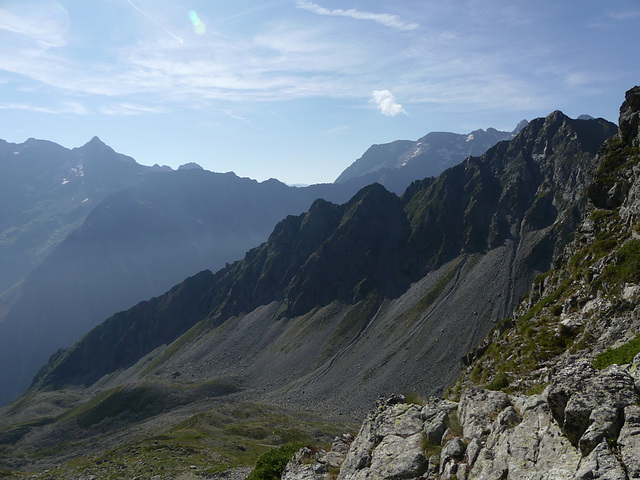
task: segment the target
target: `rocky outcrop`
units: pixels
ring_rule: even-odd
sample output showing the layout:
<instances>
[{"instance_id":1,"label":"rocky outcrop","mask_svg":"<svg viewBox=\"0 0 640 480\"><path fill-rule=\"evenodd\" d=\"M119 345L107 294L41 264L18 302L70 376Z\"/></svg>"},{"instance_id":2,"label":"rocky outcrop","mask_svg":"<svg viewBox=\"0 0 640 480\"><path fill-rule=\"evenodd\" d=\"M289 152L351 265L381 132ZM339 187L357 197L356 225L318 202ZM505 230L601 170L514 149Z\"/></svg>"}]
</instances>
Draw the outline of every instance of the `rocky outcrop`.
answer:
<instances>
[{"instance_id":1,"label":"rocky outcrop","mask_svg":"<svg viewBox=\"0 0 640 480\"><path fill-rule=\"evenodd\" d=\"M528 396L471 388L464 392L459 402L432 398L423 407L405 403L402 395L379 400L377 409L366 419L340 467L338 480L388 479L470 479L502 480L617 479L640 478L640 408L636 404L640 398L630 373L634 365L614 366L602 371L595 370L584 361L558 372L542 394ZM303 465L300 455L310 455L304 450L287 466L286 480L300 480L317 476L323 461Z\"/></svg>"},{"instance_id":2,"label":"rocky outcrop","mask_svg":"<svg viewBox=\"0 0 640 480\"><path fill-rule=\"evenodd\" d=\"M431 397L422 408L403 403L403 398L397 395L378 403L377 410L368 417L351 446L338 476L338 480L397 479L521 480L590 480L595 479L626 480L640 477L640 353L630 363L598 369L594 367L593 356L586 355L559 363L554 368L546 370L546 388L539 394L508 393L472 386L463 389L458 402ZM610 309L612 300L596 302L587 307L591 314L600 308Z\"/></svg>"},{"instance_id":3,"label":"rocky outcrop","mask_svg":"<svg viewBox=\"0 0 640 480\"><path fill-rule=\"evenodd\" d=\"M303 448L296 453L290 462L288 462L282 475L282 480L328 480L344 461L350 446L354 439L352 435L346 434L334 438L331 448L328 452L322 449L313 450L307 447Z\"/></svg>"}]
</instances>

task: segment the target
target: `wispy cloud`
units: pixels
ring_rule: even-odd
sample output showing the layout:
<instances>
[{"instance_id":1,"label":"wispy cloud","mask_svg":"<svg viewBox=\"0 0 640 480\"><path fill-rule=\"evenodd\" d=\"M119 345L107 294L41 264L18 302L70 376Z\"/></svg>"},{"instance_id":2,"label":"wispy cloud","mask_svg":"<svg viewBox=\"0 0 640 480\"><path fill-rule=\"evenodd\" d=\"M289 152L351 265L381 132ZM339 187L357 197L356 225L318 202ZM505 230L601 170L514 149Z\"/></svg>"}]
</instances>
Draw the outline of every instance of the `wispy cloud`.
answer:
<instances>
[{"instance_id":1,"label":"wispy cloud","mask_svg":"<svg viewBox=\"0 0 640 480\"><path fill-rule=\"evenodd\" d=\"M66 43L65 35L69 27L69 19L68 14L64 8L56 2L37 2L33 6L26 2L4 4L0 4L0 31L9 32L30 41L46 47L63 47Z\"/></svg>"},{"instance_id":2,"label":"wispy cloud","mask_svg":"<svg viewBox=\"0 0 640 480\"><path fill-rule=\"evenodd\" d=\"M379 91L374 91L371 96L369 103L375 104L383 115L395 117L399 114L408 114L403 108L401 104L397 103L394 95L388 90L381 90Z\"/></svg>"},{"instance_id":3,"label":"wispy cloud","mask_svg":"<svg viewBox=\"0 0 640 480\"><path fill-rule=\"evenodd\" d=\"M297 0L296 4L297 8L306 10L318 15L329 16L338 16L347 17L360 20L369 20L388 27L406 31L414 30L420 27L417 23L403 21L399 16L390 14L381 14L353 9L344 10L342 9L329 9L318 5L308 1L301 0Z\"/></svg>"},{"instance_id":4,"label":"wispy cloud","mask_svg":"<svg viewBox=\"0 0 640 480\"><path fill-rule=\"evenodd\" d=\"M49 114L63 114L84 115L89 113L88 109L82 104L75 102L68 102L62 105L50 107L48 106L42 106L20 103L13 103L10 102L6 103L0 103L0 110L19 110Z\"/></svg>"},{"instance_id":5,"label":"wispy cloud","mask_svg":"<svg viewBox=\"0 0 640 480\"><path fill-rule=\"evenodd\" d=\"M635 10L615 11L607 11L607 16L613 20L623 21L627 20L631 20L640 17L640 9L633 9Z\"/></svg>"},{"instance_id":6,"label":"wispy cloud","mask_svg":"<svg viewBox=\"0 0 640 480\"><path fill-rule=\"evenodd\" d=\"M129 116L151 114L167 113L167 109L163 107L152 107L129 103L120 103L115 105L104 106L100 108L100 112L107 115L120 115Z\"/></svg>"}]
</instances>

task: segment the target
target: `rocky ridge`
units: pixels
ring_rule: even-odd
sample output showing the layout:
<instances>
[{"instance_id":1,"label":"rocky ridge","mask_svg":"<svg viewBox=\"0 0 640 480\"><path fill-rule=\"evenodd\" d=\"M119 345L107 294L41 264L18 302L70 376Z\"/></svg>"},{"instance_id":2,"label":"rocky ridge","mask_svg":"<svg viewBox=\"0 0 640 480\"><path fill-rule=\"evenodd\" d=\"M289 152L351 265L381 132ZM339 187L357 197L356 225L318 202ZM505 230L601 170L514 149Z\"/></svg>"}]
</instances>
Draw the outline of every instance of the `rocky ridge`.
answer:
<instances>
[{"instance_id":1,"label":"rocky ridge","mask_svg":"<svg viewBox=\"0 0 640 480\"><path fill-rule=\"evenodd\" d=\"M640 135L638 128L640 113L640 86L627 93L621 109L619 134L607 142L599 154L597 171L589 193L591 214L580 225L574 239L556 259L553 270L537 279L528 297L517 307L513 318L503 322L463 360L463 374L446 399L431 398L422 406L406 403L402 395L379 400L377 410L367 417L340 468L337 480L445 478L470 479L640 479L640 287L638 251L640 211Z\"/></svg>"}]
</instances>

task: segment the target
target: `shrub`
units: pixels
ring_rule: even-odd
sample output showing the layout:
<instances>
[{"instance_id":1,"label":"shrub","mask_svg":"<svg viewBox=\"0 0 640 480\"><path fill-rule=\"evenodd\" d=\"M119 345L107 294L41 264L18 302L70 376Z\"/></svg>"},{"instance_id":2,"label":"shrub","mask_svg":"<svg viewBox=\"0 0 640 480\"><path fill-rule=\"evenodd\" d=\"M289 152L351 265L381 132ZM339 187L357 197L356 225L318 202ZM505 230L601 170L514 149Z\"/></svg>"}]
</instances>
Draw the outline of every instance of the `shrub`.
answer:
<instances>
[{"instance_id":1,"label":"shrub","mask_svg":"<svg viewBox=\"0 0 640 480\"><path fill-rule=\"evenodd\" d=\"M640 240L634 239L625 243L618 251L616 255L616 260L615 264L609 264L604 270L603 275L604 279L613 283L640 283Z\"/></svg>"},{"instance_id":2,"label":"shrub","mask_svg":"<svg viewBox=\"0 0 640 480\"><path fill-rule=\"evenodd\" d=\"M631 362L636 354L640 353L640 334L633 338L633 339L619 347L614 349L608 349L594 357L593 364L596 369L603 369L613 364L623 365Z\"/></svg>"},{"instance_id":3,"label":"shrub","mask_svg":"<svg viewBox=\"0 0 640 480\"><path fill-rule=\"evenodd\" d=\"M509 380L507 375L504 371L500 371L491 382L487 385L487 389L492 390L500 390L504 389L509 386Z\"/></svg>"},{"instance_id":4,"label":"shrub","mask_svg":"<svg viewBox=\"0 0 640 480\"><path fill-rule=\"evenodd\" d=\"M264 453L257 460L254 468L246 480L279 480L287 464L298 450L304 447L304 443L294 442L285 444L275 449Z\"/></svg>"}]
</instances>

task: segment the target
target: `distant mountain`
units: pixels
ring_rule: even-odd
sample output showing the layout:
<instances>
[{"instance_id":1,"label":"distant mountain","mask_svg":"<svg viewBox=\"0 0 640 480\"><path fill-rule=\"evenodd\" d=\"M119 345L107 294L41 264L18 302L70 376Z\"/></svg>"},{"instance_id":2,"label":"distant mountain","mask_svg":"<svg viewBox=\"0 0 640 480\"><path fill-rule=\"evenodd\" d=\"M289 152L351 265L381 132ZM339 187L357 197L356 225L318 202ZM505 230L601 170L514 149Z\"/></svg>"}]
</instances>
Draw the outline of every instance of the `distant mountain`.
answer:
<instances>
[{"instance_id":1,"label":"distant mountain","mask_svg":"<svg viewBox=\"0 0 640 480\"><path fill-rule=\"evenodd\" d=\"M13 144L0 140L0 246L0 292L4 291L19 281L44 258L72 231L80 225L91 209L110 194L141 181L149 168L138 164L131 158L117 153L95 137L83 147L70 150L48 141L30 139L21 144Z\"/></svg>"},{"instance_id":2,"label":"distant mountain","mask_svg":"<svg viewBox=\"0 0 640 480\"><path fill-rule=\"evenodd\" d=\"M401 194L412 181L428 177L435 177L448 168L458 164L470 155L478 156L500 141L512 139L528 122L523 119L512 132L503 132L489 127L486 131L480 129L465 135L445 132L432 132L416 141L401 140L386 144L372 146L337 178L335 183L343 183L357 179L364 185L376 182L381 184L391 191Z\"/></svg>"},{"instance_id":3,"label":"distant mountain","mask_svg":"<svg viewBox=\"0 0 640 480\"><path fill-rule=\"evenodd\" d=\"M109 318L72 347L54 356L34 381L34 388L62 388L73 385L117 385L132 380L196 383L222 379L232 382L252 398L264 398L330 410L368 408L367 399L411 385L424 396L439 392L457 377L459 358L488 333L495 323L507 317L538 274L548 269L582 218L596 153L603 141L617 130L614 125L603 120L577 121L556 112L531 122L511 141L497 144L480 157L471 157L437 177L414 182L400 198L376 184L364 188L342 206L318 199L304 215L288 217L277 225L266 243L248 252L244 259L213 273L204 271L159 296Z\"/></svg>"}]
</instances>

